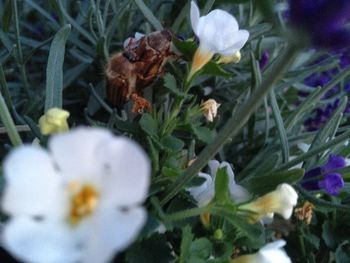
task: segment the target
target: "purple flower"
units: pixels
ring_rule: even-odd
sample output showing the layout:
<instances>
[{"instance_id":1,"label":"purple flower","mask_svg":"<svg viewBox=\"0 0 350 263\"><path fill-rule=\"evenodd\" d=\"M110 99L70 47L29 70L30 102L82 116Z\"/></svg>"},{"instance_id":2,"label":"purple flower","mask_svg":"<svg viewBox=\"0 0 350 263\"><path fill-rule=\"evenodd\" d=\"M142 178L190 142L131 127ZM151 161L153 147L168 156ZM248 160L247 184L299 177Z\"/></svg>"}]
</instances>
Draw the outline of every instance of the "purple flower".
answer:
<instances>
[{"instance_id":1,"label":"purple flower","mask_svg":"<svg viewBox=\"0 0 350 263\"><path fill-rule=\"evenodd\" d=\"M345 167L346 165L345 159L341 156L335 155L330 155L326 164L322 166L314 168L306 172L301 182L302 187L308 190L318 190L323 189L331 195L338 195L340 191L344 186L344 182L342 177L339 173L334 173L335 170Z\"/></svg>"},{"instance_id":2,"label":"purple flower","mask_svg":"<svg viewBox=\"0 0 350 263\"><path fill-rule=\"evenodd\" d=\"M336 173L331 173L333 174L329 174L325 175L324 180L319 181L318 184L319 188L324 190L331 195L339 195L340 191L344 186L344 182L342 177L340 174Z\"/></svg>"},{"instance_id":3,"label":"purple flower","mask_svg":"<svg viewBox=\"0 0 350 263\"><path fill-rule=\"evenodd\" d=\"M292 24L301 29L306 31L310 37L313 45L317 47L328 48L335 50L341 49L349 45L350 41L350 31L346 29L345 24L350 18L350 1L348 0L289 0L289 4L290 8L289 13L290 20Z\"/></svg>"},{"instance_id":4,"label":"purple flower","mask_svg":"<svg viewBox=\"0 0 350 263\"><path fill-rule=\"evenodd\" d=\"M335 155L331 154L328 159L327 163L323 166L321 168L323 174L326 174L338 169L343 168L346 166L345 158L341 156L337 155Z\"/></svg>"},{"instance_id":5,"label":"purple flower","mask_svg":"<svg viewBox=\"0 0 350 263\"><path fill-rule=\"evenodd\" d=\"M267 65L269 61L270 56L268 51L265 50L261 55L261 57L259 61L259 64L260 70L264 70Z\"/></svg>"}]
</instances>

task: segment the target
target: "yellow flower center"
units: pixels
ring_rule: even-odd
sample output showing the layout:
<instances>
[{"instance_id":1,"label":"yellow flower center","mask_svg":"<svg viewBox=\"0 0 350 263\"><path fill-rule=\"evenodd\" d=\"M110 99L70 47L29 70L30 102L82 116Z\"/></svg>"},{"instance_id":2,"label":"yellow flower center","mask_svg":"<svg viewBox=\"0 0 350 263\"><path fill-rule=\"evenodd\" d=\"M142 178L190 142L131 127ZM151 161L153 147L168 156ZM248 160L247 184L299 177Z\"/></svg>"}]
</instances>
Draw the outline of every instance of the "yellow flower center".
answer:
<instances>
[{"instance_id":1,"label":"yellow flower center","mask_svg":"<svg viewBox=\"0 0 350 263\"><path fill-rule=\"evenodd\" d=\"M70 201L69 222L74 225L78 224L81 220L91 215L95 210L97 206L99 195L95 188L93 186L86 184L81 187L79 191L75 192L72 196ZM72 185L74 189L76 185Z\"/></svg>"}]
</instances>

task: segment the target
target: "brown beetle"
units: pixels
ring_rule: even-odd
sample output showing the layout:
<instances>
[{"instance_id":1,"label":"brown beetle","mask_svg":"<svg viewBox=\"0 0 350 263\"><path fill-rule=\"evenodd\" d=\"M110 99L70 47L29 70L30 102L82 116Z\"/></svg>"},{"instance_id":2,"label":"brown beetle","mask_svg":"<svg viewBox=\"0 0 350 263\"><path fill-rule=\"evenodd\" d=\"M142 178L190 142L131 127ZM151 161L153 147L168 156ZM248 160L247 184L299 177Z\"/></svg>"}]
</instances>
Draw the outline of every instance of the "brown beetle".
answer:
<instances>
[{"instance_id":1,"label":"brown beetle","mask_svg":"<svg viewBox=\"0 0 350 263\"><path fill-rule=\"evenodd\" d=\"M151 111L151 104L144 98L142 96L143 89L149 85L158 77L163 75L163 68L169 57L173 55L171 48L172 33L168 30L163 30L154 32L146 36L141 37L139 40L134 39L130 39L123 51L112 55L108 62L106 67L107 85L107 98L114 106L119 108L130 99L134 102L133 112L141 112L144 110Z\"/></svg>"}]
</instances>

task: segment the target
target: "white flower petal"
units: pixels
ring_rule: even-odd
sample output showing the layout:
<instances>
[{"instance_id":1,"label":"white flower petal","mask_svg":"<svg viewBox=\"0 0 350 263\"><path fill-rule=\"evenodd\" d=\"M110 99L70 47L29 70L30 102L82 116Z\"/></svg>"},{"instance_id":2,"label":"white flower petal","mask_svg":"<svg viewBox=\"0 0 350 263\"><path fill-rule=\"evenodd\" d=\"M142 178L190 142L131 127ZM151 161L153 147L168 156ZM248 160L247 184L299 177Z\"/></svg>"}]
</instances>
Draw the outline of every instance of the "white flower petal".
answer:
<instances>
[{"instance_id":1,"label":"white flower petal","mask_svg":"<svg viewBox=\"0 0 350 263\"><path fill-rule=\"evenodd\" d=\"M51 151L54 159L59 169L68 181L72 181L79 180L83 181L89 178L93 178L100 174L102 167L96 165L96 150L103 140L104 143L113 138L112 134L103 129L82 127L72 130L68 133L61 134L51 137L49 144L49 148Z\"/></svg>"},{"instance_id":2,"label":"white flower petal","mask_svg":"<svg viewBox=\"0 0 350 263\"><path fill-rule=\"evenodd\" d=\"M214 191L215 191L212 177L208 174L204 173L199 173L198 176L203 178L206 180L199 186L195 187L191 187L186 189L197 202L199 207L202 207L208 204L214 197Z\"/></svg>"},{"instance_id":3,"label":"white flower petal","mask_svg":"<svg viewBox=\"0 0 350 263\"><path fill-rule=\"evenodd\" d=\"M235 183L231 183L229 186L231 198L235 203L241 203L249 200L251 196L249 192L243 187Z\"/></svg>"},{"instance_id":4,"label":"white flower petal","mask_svg":"<svg viewBox=\"0 0 350 263\"><path fill-rule=\"evenodd\" d=\"M141 147L132 141L126 138L116 138L105 143L98 148L95 154L95 161L99 163L105 169L101 176L101 201L103 205L126 206L139 203L144 201L147 195L150 178L150 164L147 156Z\"/></svg>"},{"instance_id":5,"label":"white flower petal","mask_svg":"<svg viewBox=\"0 0 350 263\"><path fill-rule=\"evenodd\" d=\"M198 24L196 33L200 41L201 46L205 47L214 53L218 53L220 50L224 50L230 47L235 44L238 28L238 24L236 20L232 15L225 11L218 9L212 11L207 15L200 18Z\"/></svg>"},{"instance_id":6,"label":"white flower petal","mask_svg":"<svg viewBox=\"0 0 350 263\"><path fill-rule=\"evenodd\" d=\"M259 261L257 262L266 263L291 263L290 259L286 253L282 248L286 243L284 240L279 240L274 242L273 242L266 245L262 248L261 248L257 254Z\"/></svg>"},{"instance_id":7,"label":"white flower petal","mask_svg":"<svg viewBox=\"0 0 350 263\"><path fill-rule=\"evenodd\" d=\"M215 178L217 171L218 170L220 166L220 162L216 160L211 160L208 162L209 170L210 168L210 173L213 178Z\"/></svg>"},{"instance_id":8,"label":"white flower petal","mask_svg":"<svg viewBox=\"0 0 350 263\"><path fill-rule=\"evenodd\" d=\"M232 46L229 47L222 50L220 50L217 52L224 56L229 56L236 53L237 52L241 49L242 49L246 42L248 41L249 37L249 32L245 30L238 30L240 31L236 32L233 38L235 40Z\"/></svg>"},{"instance_id":9,"label":"white flower petal","mask_svg":"<svg viewBox=\"0 0 350 263\"><path fill-rule=\"evenodd\" d=\"M197 34L197 29L200 16L200 12L198 7L194 1L191 1L190 15L191 23L194 33Z\"/></svg>"},{"instance_id":10,"label":"white flower petal","mask_svg":"<svg viewBox=\"0 0 350 263\"><path fill-rule=\"evenodd\" d=\"M11 220L6 225L2 234L2 245L17 258L20 260L27 262L44 263L63 263L77 262L80 256L77 247L77 240L73 237L73 232L62 224L56 222L46 221L36 221L28 218L18 217Z\"/></svg>"},{"instance_id":11,"label":"white flower petal","mask_svg":"<svg viewBox=\"0 0 350 263\"><path fill-rule=\"evenodd\" d=\"M100 263L109 262L116 254L118 252L124 249L134 241L146 221L146 211L142 208L133 208L125 211L117 210L109 210L97 211L96 215L91 223L93 227L90 228L85 240L87 240L84 247L82 263Z\"/></svg>"},{"instance_id":12,"label":"white flower petal","mask_svg":"<svg viewBox=\"0 0 350 263\"><path fill-rule=\"evenodd\" d=\"M43 216L49 216L63 213L63 200L61 194L61 180L60 176L54 168L52 160L46 151L36 146L22 146L11 152L4 162L4 173L6 184L4 191L2 203L2 209L7 213L14 215Z\"/></svg>"}]
</instances>

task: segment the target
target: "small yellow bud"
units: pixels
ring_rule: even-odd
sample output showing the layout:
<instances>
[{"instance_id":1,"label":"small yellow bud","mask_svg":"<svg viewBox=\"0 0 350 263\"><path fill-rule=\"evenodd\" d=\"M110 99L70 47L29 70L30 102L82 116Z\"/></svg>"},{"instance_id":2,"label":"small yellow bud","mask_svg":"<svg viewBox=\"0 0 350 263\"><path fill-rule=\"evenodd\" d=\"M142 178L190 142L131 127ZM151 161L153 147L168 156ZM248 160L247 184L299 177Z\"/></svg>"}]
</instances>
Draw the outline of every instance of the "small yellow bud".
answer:
<instances>
[{"instance_id":1,"label":"small yellow bud","mask_svg":"<svg viewBox=\"0 0 350 263\"><path fill-rule=\"evenodd\" d=\"M219 60L216 62L220 64L239 63L241 59L241 55L240 51L238 51L232 55L228 56L220 56Z\"/></svg>"},{"instance_id":2,"label":"small yellow bud","mask_svg":"<svg viewBox=\"0 0 350 263\"><path fill-rule=\"evenodd\" d=\"M210 224L210 213L204 213L200 215L200 219L202 223L205 228L209 228Z\"/></svg>"},{"instance_id":3,"label":"small yellow bud","mask_svg":"<svg viewBox=\"0 0 350 263\"><path fill-rule=\"evenodd\" d=\"M204 115L208 122L213 122L213 120L216 116L217 114L217 110L220 106L222 104L218 104L214 99L209 99L201 104L201 108Z\"/></svg>"},{"instance_id":4,"label":"small yellow bud","mask_svg":"<svg viewBox=\"0 0 350 263\"><path fill-rule=\"evenodd\" d=\"M68 126L67 120L70 114L69 112L62 109L56 108L50 108L44 115L40 117L39 121L39 125L41 133L44 135L46 135L68 131L69 127Z\"/></svg>"}]
</instances>

